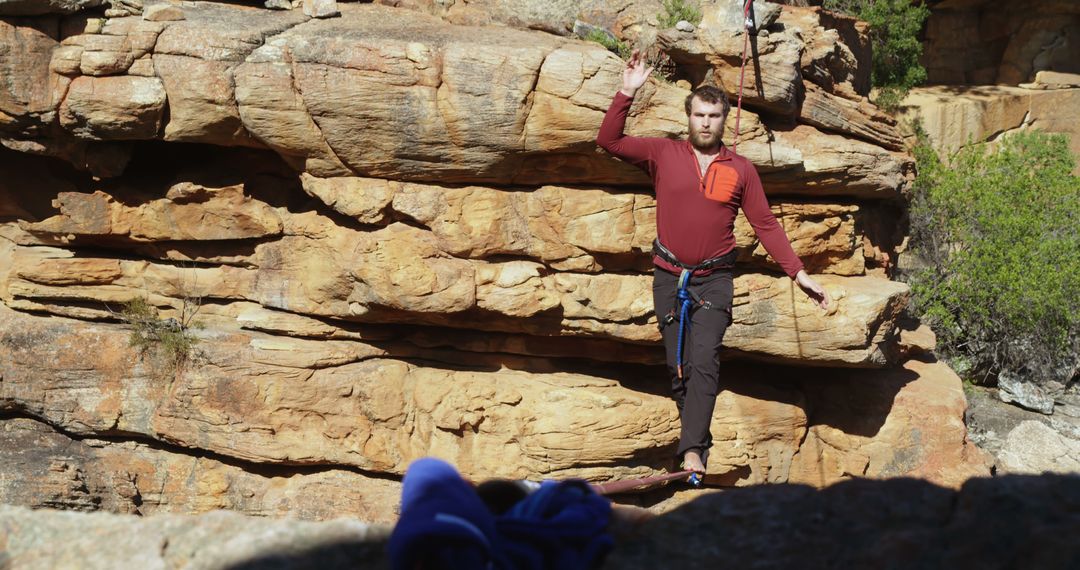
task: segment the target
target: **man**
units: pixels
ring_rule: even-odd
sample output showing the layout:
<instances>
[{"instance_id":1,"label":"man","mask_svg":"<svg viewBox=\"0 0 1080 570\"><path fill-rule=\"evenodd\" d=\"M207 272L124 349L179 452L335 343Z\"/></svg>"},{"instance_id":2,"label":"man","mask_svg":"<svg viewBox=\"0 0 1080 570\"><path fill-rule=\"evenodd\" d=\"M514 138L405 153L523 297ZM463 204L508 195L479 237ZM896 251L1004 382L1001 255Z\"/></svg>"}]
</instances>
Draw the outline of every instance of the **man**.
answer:
<instances>
[{"instance_id":1,"label":"man","mask_svg":"<svg viewBox=\"0 0 1080 570\"><path fill-rule=\"evenodd\" d=\"M730 324L733 289L732 267L736 255L733 228L737 210L741 207L764 247L782 268L822 309L830 302L824 289L808 276L770 209L754 166L746 159L730 151L720 140L730 106L724 93L712 85L697 88L686 100L689 128L689 141L624 136L625 118L637 92L652 71L635 50L624 71L622 85L605 116L596 142L610 153L647 171L652 176L657 202L657 241L654 245L654 305L665 346L667 364L672 377L673 397L680 412L681 430L678 452L685 468L703 474L711 442L710 423L719 387L719 351L725 331Z\"/></svg>"}]
</instances>

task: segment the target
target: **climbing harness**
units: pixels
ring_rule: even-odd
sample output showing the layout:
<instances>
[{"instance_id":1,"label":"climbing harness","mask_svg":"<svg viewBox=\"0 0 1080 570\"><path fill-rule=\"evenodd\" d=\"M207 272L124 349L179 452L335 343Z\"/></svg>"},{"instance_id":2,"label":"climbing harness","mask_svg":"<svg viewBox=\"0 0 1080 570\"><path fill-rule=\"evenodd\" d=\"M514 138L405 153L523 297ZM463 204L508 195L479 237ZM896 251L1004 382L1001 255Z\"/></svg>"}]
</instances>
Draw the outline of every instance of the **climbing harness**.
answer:
<instances>
[{"instance_id":1,"label":"climbing harness","mask_svg":"<svg viewBox=\"0 0 1080 570\"><path fill-rule=\"evenodd\" d=\"M736 153L740 135L740 121L743 89L746 65L749 40L749 36L754 24L750 15L750 11L753 0L745 0L744 9L744 47L743 47L737 103L737 109L735 125L735 136L732 146L732 151Z\"/></svg>"},{"instance_id":2,"label":"climbing harness","mask_svg":"<svg viewBox=\"0 0 1080 570\"><path fill-rule=\"evenodd\" d=\"M713 305L710 301L703 299L696 293L688 288L694 271L707 270L721 270L733 268L737 252L733 250L719 257L708 259L697 265L688 265L679 261L676 256L656 239L653 244L653 254L670 264L681 269L678 282L675 307L660 323L661 328L671 324L677 319L679 323L676 352L677 364L676 369L678 378L683 379L682 357L684 337L690 326L690 311L694 306L707 310L713 309Z\"/></svg>"}]
</instances>

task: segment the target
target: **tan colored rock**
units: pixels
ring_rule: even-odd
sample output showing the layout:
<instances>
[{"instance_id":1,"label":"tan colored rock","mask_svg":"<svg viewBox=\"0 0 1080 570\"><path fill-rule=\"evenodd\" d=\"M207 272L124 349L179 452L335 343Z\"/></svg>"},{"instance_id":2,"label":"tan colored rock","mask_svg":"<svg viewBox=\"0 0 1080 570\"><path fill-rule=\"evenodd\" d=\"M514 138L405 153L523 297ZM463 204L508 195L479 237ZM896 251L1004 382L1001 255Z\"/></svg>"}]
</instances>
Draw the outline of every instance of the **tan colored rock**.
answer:
<instances>
[{"instance_id":1,"label":"tan colored rock","mask_svg":"<svg viewBox=\"0 0 1080 570\"><path fill-rule=\"evenodd\" d=\"M903 140L896 126L896 120L889 115L880 111L865 98L857 102L833 95L809 82L805 87L804 99L799 111L799 120L826 130L854 136L891 150L902 150Z\"/></svg>"},{"instance_id":2,"label":"tan colored rock","mask_svg":"<svg viewBox=\"0 0 1080 570\"><path fill-rule=\"evenodd\" d=\"M51 18L35 18L31 19L0 19L0 44L7 47L0 55L0 76L5 78L0 94L0 134L4 134L4 140L10 134L35 135L54 119L57 101L54 80L50 79L49 64L52 52L58 43L55 36L56 20Z\"/></svg>"},{"instance_id":3,"label":"tan colored rock","mask_svg":"<svg viewBox=\"0 0 1080 570\"><path fill-rule=\"evenodd\" d=\"M148 6L141 15L144 20L156 22L169 21L177 21L185 19L184 13L181 7L175 4L169 3L159 3Z\"/></svg>"},{"instance_id":4,"label":"tan colored rock","mask_svg":"<svg viewBox=\"0 0 1080 570\"><path fill-rule=\"evenodd\" d=\"M972 142L980 143L1017 129L1034 128L1049 132L1070 134L1070 146L1076 156L1080 156L1080 130L1073 118L1074 110L1080 103L1080 89L1038 90L1004 86L976 86L964 88L934 86L915 88L902 103L903 111L902 120L919 119L936 151L944 155L951 154Z\"/></svg>"},{"instance_id":5,"label":"tan colored rock","mask_svg":"<svg viewBox=\"0 0 1080 570\"><path fill-rule=\"evenodd\" d=\"M805 42L800 61L800 70L804 87L808 89L814 84L827 92L856 102L861 101L868 95L870 88L871 50L868 24L846 15L817 8L807 8L784 5L777 20L784 28L800 35Z\"/></svg>"},{"instance_id":6,"label":"tan colored rock","mask_svg":"<svg viewBox=\"0 0 1080 570\"><path fill-rule=\"evenodd\" d=\"M613 192L605 189L544 186L533 191L508 191L481 186L451 187L360 178L317 178L306 174L301 177L306 191L337 211L365 223L380 223L390 211L402 214L432 230L440 249L459 257L483 259L495 255L521 255L540 261L557 270L592 271L623 268L629 262L622 258L604 263L604 255L634 256L632 266L648 268L652 242L655 237L655 201L650 195ZM864 274L862 247L855 228L856 206L824 206L796 203L781 203L772 208L809 271L851 275ZM746 250L739 260L775 269L744 216L736 219L735 233L738 245Z\"/></svg>"},{"instance_id":7,"label":"tan colored rock","mask_svg":"<svg viewBox=\"0 0 1080 570\"><path fill-rule=\"evenodd\" d=\"M863 375L820 380L812 376L804 381L814 415L805 440L793 461L790 481L824 485L839 478L858 477L887 478L901 475L922 478L940 485L957 487L970 478L988 476L993 460L989 455L967 440L967 431L963 418L967 404L959 377L943 363L909 360L900 368L872 373L871 378Z\"/></svg>"},{"instance_id":8,"label":"tan colored rock","mask_svg":"<svg viewBox=\"0 0 1080 570\"><path fill-rule=\"evenodd\" d=\"M308 16L316 18L326 18L335 16L340 14L338 9L336 0L303 0L303 13Z\"/></svg>"},{"instance_id":9,"label":"tan colored rock","mask_svg":"<svg viewBox=\"0 0 1080 570\"><path fill-rule=\"evenodd\" d=\"M80 72L85 75L101 76L121 74L128 70L134 61L149 54L156 42L158 35L164 27L160 23L146 22L134 17L113 18L106 21L99 33L86 33L65 38L63 44L65 48L81 47Z\"/></svg>"},{"instance_id":10,"label":"tan colored rock","mask_svg":"<svg viewBox=\"0 0 1080 570\"><path fill-rule=\"evenodd\" d=\"M187 454L185 450L154 447L137 441L73 440L43 423L28 419L17 418L0 421L0 503L35 508L60 508L68 510L94 510L145 515L169 513L196 514L222 508L250 515L318 520L350 517L374 523L393 523L400 498L400 483L341 469L305 473L286 468L268 469Z\"/></svg>"},{"instance_id":11,"label":"tan colored rock","mask_svg":"<svg viewBox=\"0 0 1080 570\"><path fill-rule=\"evenodd\" d=\"M82 58L83 46L79 45L62 45L54 50L52 56L50 63L50 71L59 74L69 76L79 75L81 72L80 68Z\"/></svg>"},{"instance_id":12,"label":"tan colored rock","mask_svg":"<svg viewBox=\"0 0 1080 570\"><path fill-rule=\"evenodd\" d=\"M348 465L400 475L410 460L430 454L450 460L471 478L583 476L592 479L639 476L667 467L678 430L675 408L666 397L630 390L624 384L648 385L644 379L604 380L568 373L480 372L421 367L383 356L381 350L359 341L312 341L210 328L202 332L198 356L169 383L156 378L128 345L125 327L22 315L0 307L4 383L0 385L0 408L36 416L76 434L133 433L246 461L286 464ZM948 483L989 469L964 438L962 390L944 366L907 363L904 368L876 373L873 379L844 370L796 371L787 367L728 363L714 416L710 476L725 484L800 481L824 484L852 475L877 477L911 475Z\"/></svg>"},{"instance_id":13,"label":"tan colored rock","mask_svg":"<svg viewBox=\"0 0 1080 570\"><path fill-rule=\"evenodd\" d=\"M1056 430L1042 422L1031 420L1025 420L1007 434L1003 446L997 454L999 472L1006 474L1021 474L1040 475L1049 473L1070 474L1080 473L1080 440Z\"/></svg>"},{"instance_id":14,"label":"tan colored rock","mask_svg":"<svg viewBox=\"0 0 1080 570\"><path fill-rule=\"evenodd\" d=\"M1065 73L1046 70L1036 72L1034 82L1030 84L1020 84L1021 87L1037 89L1051 89L1074 88L1080 87L1080 73Z\"/></svg>"},{"instance_id":15,"label":"tan colored rock","mask_svg":"<svg viewBox=\"0 0 1080 570\"><path fill-rule=\"evenodd\" d=\"M273 12L254 7L201 3L184 8L185 20L171 24L162 32L154 49L154 67L169 93L170 117L164 133L165 140L216 144L226 146L261 146L247 134L240 118L235 97L233 74L235 67L268 37L303 21L305 17L297 12Z\"/></svg>"},{"instance_id":16,"label":"tan colored rock","mask_svg":"<svg viewBox=\"0 0 1080 570\"><path fill-rule=\"evenodd\" d=\"M540 274L534 265L511 262L498 265L446 257L424 231L399 224L369 234L341 233L318 242L308 237L290 236L256 247L255 270L241 267L182 268L139 261L120 261L121 275L104 287L101 283L52 285L41 275L42 267L73 257L72 251L41 247L19 248L13 253L13 278L8 287L12 305L87 317L96 313L82 309L72 314L53 298L119 303L150 291L162 296L155 303L178 306L183 296L204 296L221 302L246 301L305 314L375 323L397 322L504 331L601 337L633 342L656 342L659 336L651 310L651 282L647 275ZM780 360L875 367L896 360L894 321L907 302L907 285L876 278L820 276L834 302L827 314L816 308L788 279L748 273L735 279L734 322L724 342L727 347ZM102 258L80 258L80 263L102 263L111 267L117 260ZM222 306L223 314L236 316Z\"/></svg>"},{"instance_id":17,"label":"tan colored rock","mask_svg":"<svg viewBox=\"0 0 1080 570\"><path fill-rule=\"evenodd\" d=\"M264 46L234 70L235 96L239 106L238 111L249 133L263 144L277 152L298 170L325 177L347 176L353 173L345 166L326 142L319 127L312 118L302 97L296 88L290 66L273 60L274 56L284 57L284 52Z\"/></svg>"},{"instance_id":18,"label":"tan colored rock","mask_svg":"<svg viewBox=\"0 0 1080 570\"><path fill-rule=\"evenodd\" d=\"M798 125L788 130L776 130L772 133L780 146L804 150L801 166L795 170L776 170L760 167L764 187L772 194L810 196L854 196L864 198L894 199L900 195L914 176L914 162L909 154L886 150L876 145L838 135L825 133L809 125Z\"/></svg>"},{"instance_id":19,"label":"tan colored rock","mask_svg":"<svg viewBox=\"0 0 1080 570\"><path fill-rule=\"evenodd\" d=\"M158 78L122 76L110 77L96 77L82 76L73 80L66 97L60 107L60 124L75 136L86 139L138 140L156 138L164 115L166 92Z\"/></svg>"},{"instance_id":20,"label":"tan colored rock","mask_svg":"<svg viewBox=\"0 0 1080 570\"><path fill-rule=\"evenodd\" d=\"M810 273L824 272L840 275L861 275L865 273L866 260L862 252L858 250L861 239L856 219L865 217L860 215L858 206L826 205L787 202L772 205L772 210L783 228L794 250ZM738 246L742 249L738 262L751 262L758 266L766 266L780 273L779 266L768 255L744 215L740 212L735 224L734 232Z\"/></svg>"},{"instance_id":21,"label":"tan colored rock","mask_svg":"<svg viewBox=\"0 0 1080 570\"><path fill-rule=\"evenodd\" d=\"M230 145L244 144L254 146L258 144L251 140L243 126L233 96L232 64L202 60L183 56L176 56L160 54L153 57L155 73L159 76L169 94L170 116L163 135L165 140Z\"/></svg>"},{"instance_id":22,"label":"tan colored rock","mask_svg":"<svg viewBox=\"0 0 1080 570\"><path fill-rule=\"evenodd\" d=\"M740 84L745 28L743 24L742 6L735 3L720 3L712 9L703 10L703 19L693 34L671 31L659 35L660 43L676 64L701 67L711 71L713 82L731 96L737 96ZM751 31L756 57L747 57L743 93L744 104L784 116L793 115L797 110L796 93L801 80L799 72L804 41L790 32L763 32L762 28L768 25L765 16L759 16L757 32ZM768 10L755 4L755 12ZM776 5L761 3L775 10ZM771 18L775 19L778 14L777 9Z\"/></svg>"},{"instance_id":23,"label":"tan colored rock","mask_svg":"<svg viewBox=\"0 0 1080 570\"><path fill-rule=\"evenodd\" d=\"M386 219L386 210L400 187L400 183L388 180L350 177L319 178L304 172L301 176L302 186L305 192L321 201L339 213L355 218L362 223L369 224L383 223Z\"/></svg>"},{"instance_id":24,"label":"tan colored rock","mask_svg":"<svg viewBox=\"0 0 1080 570\"><path fill-rule=\"evenodd\" d=\"M492 28L481 35L416 13L407 26L391 25L385 7L343 5L342 18L309 23L275 37L235 70L237 99L250 134L317 177L339 176L344 170L368 176L399 180L476 183L487 182L523 184L568 183L646 184L642 171L598 153L593 143L596 130L617 86L622 63L601 47L518 31ZM799 169L830 180L834 172L820 172L812 155L820 146L803 145L805 138L777 139L748 111L743 118L740 150L767 173ZM628 132L642 136L681 136L685 135L684 90L666 84L651 84L642 90L629 118ZM902 163L879 150L834 154L830 160L848 160L840 167L850 173L901 168ZM829 186L830 192L843 193L847 186L873 188L860 195L895 194L901 176L883 172L853 180L846 177ZM421 30L444 29L439 41L417 42ZM344 58L338 51L366 54L363 64ZM496 90L477 91L478 86L497 86ZM271 84L276 95L264 96Z\"/></svg>"},{"instance_id":25,"label":"tan colored rock","mask_svg":"<svg viewBox=\"0 0 1080 570\"><path fill-rule=\"evenodd\" d=\"M154 71L168 94L169 114L162 136L165 140L236 146L270 146L296 167L322 177L358 174L398 180L539 185L553 183L647 184L644 173L595 149L594 134L618 84L622 61L598 45L510 29L473 30L414 12L405 27L389 15L402 13L381 6L347 6L340 18L297 25L306 17L295 11L281 12L207 2L189 7L184 22L151 22L135 17L110 19L97 33L68 37L65 53L54 64L56 71L70 74L76 46L83 46L79 67L86 73L116 73L134 66L152 47ZM818 158L818 149L834 147L831 141L773 132L747 110L741 122L739 150L767 174L807 172L799 184L842 195L850 186L858 196L894 196L904 162L868 149ZM629 133L644 136L685 136L684 89L656 82L643 89L629 119ZM78 118L67 116L61 123L85 137L130 139L130 133L77 127ZM53 84L46 113L62 98L66 79L59 73L49 76ZM132 75L149 79L148 63L142 62ZM783 73L768 73L767 81L784 83ZM79 155L53 151L81 165ZM363 62L345 55L363 53Z\"/></svg>"},{"instance_id":26,"label":"tan colored rock","mask_svg":"<svg viewBox=\"0 0 1080 570\"><path fill-rule=\"evenodd\" d=\"M13 351L6 367L0 400L6 409L22 409L66 426L77 434L117 428L242 459L263 462L352 465L375 471L402 473L411 459L431 454L452 460L467 476L599 475L587 467L668 445L674 436L674 408L663 397L640 395L607 381L569 374L533 375L518 372L476 373L420 368L395 360L377 359L314 369L259 363L272 354L250 345L251 335L222 335L199 344L205 363L188 369L170 385L149 378L128 347L124 328L113 325L93 330L77 326L82 332L52 330L56 341L71 333L82 339L69 354L52 362L63 368L78 359L94 365L94 373L79 377L61 397L42 399L48 389L37 371L26 368L35 352L46 347L15 331L4 346ZM123 394L142 394L133 399Z\"/></svg>"},{"instance_id":27,"label":"tan colored rock","mask_svg":"<svg viewBox=\"0 0 1080 570\"><path fill-rule=\"evenodd\" d=\"M83 75L100 76L123 74L135 60L125 36L103 35L90 35L82 38L83 50L80 62L80 71Z\"/></svg>"},{"instance_id":28,"label":"tan colored rock","mask_svg":"<svg viewBox=\"0 0 1080 570\"><path fill-rule=\"evenodd\" d=\"M171 187L165 199L154 200L136 207L130 207L115 201L109 194L99 191L92 194L72 193L60 193L54 203L61 213L57 216L24 226L27 231L41 235L54 235L66 240L89 237L118 237L141 241L214 240L261 238L281 234L282 223L276 212L264 203L245 197L242 187L208 188L183 183Z\"/></svg>"}]
</instances>

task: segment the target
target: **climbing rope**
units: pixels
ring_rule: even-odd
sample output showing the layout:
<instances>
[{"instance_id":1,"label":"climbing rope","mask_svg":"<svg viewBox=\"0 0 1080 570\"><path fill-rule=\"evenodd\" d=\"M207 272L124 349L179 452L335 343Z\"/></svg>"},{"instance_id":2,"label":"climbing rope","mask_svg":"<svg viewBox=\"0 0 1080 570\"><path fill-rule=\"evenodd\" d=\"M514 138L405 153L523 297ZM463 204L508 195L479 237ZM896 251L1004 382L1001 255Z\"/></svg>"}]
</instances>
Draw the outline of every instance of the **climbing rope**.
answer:
<instances>
[{"instance_id":1,"label":"climbing rope","mask_svg":"<svg viewBox=\"0 0 1080 570\"><path fill-rule=\"evenodd\" d=\"M737 153L737 146L740 136L740 121L744 81L747 58L749 38L750 33L753 27L753 22L749 15L753 0L746 0L744 6L744 43L741 66L737 102L737 109L735 125L735 137L732 146L732 151Z\"/></svg>"}]
</instances>

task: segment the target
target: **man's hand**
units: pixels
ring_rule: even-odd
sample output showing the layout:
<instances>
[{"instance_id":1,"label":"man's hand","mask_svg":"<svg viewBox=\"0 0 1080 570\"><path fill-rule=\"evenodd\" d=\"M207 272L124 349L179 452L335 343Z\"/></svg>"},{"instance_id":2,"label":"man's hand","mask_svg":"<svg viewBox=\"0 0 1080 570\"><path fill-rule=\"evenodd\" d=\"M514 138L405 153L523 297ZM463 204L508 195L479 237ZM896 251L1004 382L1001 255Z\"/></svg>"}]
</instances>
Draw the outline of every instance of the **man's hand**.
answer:
<instances>
[{"instance_id":1,"label":"man's hand","mask_svg":"<svg viewBox=\"0 0 1080 570\"><path fill-rule=\"evenodd\" d=\"M829 305L830 300L826 291L803 270L800 270L796 276L796 282L803 291L810 297L813 302L823 309L827 309Z\"/></svg>"},{"instance_id":2,"label":"man's hand","mask_svg":"<svg viewBox=\"0 0 1080 570\"><path fill-rule=\"evenodd\" d=\"M623 84L620 90L624 95L633 98L638 90L646 81L652 71L652 67L647 67L638 50L634 50L631 55L623 74Z\"/></svg>"}]
</instances>

